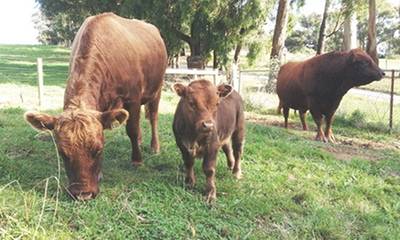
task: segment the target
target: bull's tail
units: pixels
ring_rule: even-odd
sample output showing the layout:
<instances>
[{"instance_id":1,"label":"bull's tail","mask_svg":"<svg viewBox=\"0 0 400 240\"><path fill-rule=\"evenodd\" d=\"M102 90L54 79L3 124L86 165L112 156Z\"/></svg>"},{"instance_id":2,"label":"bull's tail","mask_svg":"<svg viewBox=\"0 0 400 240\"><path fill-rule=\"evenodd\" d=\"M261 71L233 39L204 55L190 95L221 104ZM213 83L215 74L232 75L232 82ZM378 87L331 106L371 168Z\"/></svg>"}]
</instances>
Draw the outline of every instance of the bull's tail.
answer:
<instances>
[{"instance_id":1,"label":"bull's tail","mask_svg":"<svg viewBox=\"0 0 400 240\"><path fill-rule=\"evenodd\" d=\"M279 101L279 104L277 108L277 114L279 115L283 112L281 111L283 107L281 101Z\"/></svg>"}]
</instances>

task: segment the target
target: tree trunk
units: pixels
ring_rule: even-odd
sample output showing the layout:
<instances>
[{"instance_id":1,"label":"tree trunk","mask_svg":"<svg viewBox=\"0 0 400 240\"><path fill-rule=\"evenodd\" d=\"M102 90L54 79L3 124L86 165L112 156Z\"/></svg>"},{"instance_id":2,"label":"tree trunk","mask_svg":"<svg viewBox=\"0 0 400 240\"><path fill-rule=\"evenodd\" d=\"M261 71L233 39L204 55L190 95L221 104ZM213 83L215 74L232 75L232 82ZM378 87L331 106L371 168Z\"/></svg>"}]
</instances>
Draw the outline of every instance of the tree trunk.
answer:
<instances>
[{"instance_id":1,"label":"tree trunk","mask_svg":"<svg viewBox=\"0 0 400 240\"><path fill-rule=\"evenodd\" d=\"M282 56L282 52L284 45L284 44L286 37L286 29L288 18L288 13L287 15L289 5L289 1L287 0L279 0L278 12L277 13L276 21L273 38L271 53L270 58L272 59L276 58L280 60Z\"/></svg>"},{"instance_id":2,"label":"tree trunk","mask_svg":"<svg viewBox=\"0 0 400 240\"><path fill-rule=\"evenodd\" d=\"M368 30L367 49L366 47L367 52L371 57L374 61L375 63L379 64L379 60L377 54L377 50L376 31L376 1L374 0L369 0L369 13L368 26Z\"/></svg>"},{"instance_id":3,"label":"tree trunk","mask_svg":"<svg viewBox=\"0 0 400 240\"><path fill-rule=\"evenodd\" d=\"M352 14L346 18L344 22L343 42L343 45L342 50L347 51L357 47L357 25L356 18L355 14Z\"/></svg>"},{"instance_id":4,"label":"tree trunk","mask_svg":"<svg viewBox=\"0 0 400 240\"><path fill-rule=\"evenodd\" d=\"M328 14L328 12L330 4L330 0L326 0L325 3L324 11L320 27L319 34L317 49L316 54L317 52L317 55L321 54L324 50L325 41L326 33L326 22Z\"/></svg>"},{"instance_id":5,"label":"tree trunk","mask_svg":"<svg viewBox=\"0 0 400 240\"><path fill-rule=\"evenodd\" d=\"M213 69L217 69L219 64L218 59L218 55L216 50L213 50Z\"/></svg>"},{"instance_id":6,"label":"tree trunk","mask_svg":"<svg viewBox=\"0 0 400 240\"><path fill-rule=\"evenodd\" d=\"M238 64L240 52L242 47L242 42L239 42L236 47L235 50L234 57L233 59L235 64Z\"/></svg>"}]
</instances>

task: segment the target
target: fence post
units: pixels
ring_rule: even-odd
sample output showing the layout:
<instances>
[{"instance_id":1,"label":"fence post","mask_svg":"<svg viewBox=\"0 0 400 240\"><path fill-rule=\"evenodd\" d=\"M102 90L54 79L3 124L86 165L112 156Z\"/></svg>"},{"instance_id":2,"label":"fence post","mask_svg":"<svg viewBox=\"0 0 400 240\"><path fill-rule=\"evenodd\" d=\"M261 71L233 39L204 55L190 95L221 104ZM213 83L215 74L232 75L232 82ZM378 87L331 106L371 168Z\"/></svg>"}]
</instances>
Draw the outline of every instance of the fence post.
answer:
<instances>
[{"instance_id":1,"label":"fence post","mask_svg":"<svg viewBox=\"0 0 400 240\"><path fill-rule=\"evenodd\" d=\"M393 108L394 92L394 84L395 70L392 70L391 73L391 83L390 100L390 105L389 122L389 127L391 133L393 126Z\"/></svg>"},{"instance_id":2,"label":"fence post","mask_svg":"<svg viewBox=\"0 0 400 240\"><path fill-rule=\"evenodd\" d=\"M214 69L214 71L217 71L217 72L214 72L213 77L213 81L214 85L217 85L217 77L218 71L217 69Z\"/></svg>"},{"instance_id":3,"label":"fence post","mask_svg":"<svg viewBox=\"0 0 400 240\"><path fill-rule=\"evenodd\" d=\"M240 86L239 87L238 74L238 65L234 63L232 65L232 76L231 74L232 78L232 85L235 91L239 92Z\"/></svg>"},{"instance_id":4,"label":"fence post","mask_svg":"<svg viewBox=\"0 0 400 240\"><path fill-rule=\"evenodd\" d=\"M42 58L37 58L37 64L38 82L38 93L39 103L39 107L42 107L43 103L43 63Z\"/></svg>"}]
</instances>

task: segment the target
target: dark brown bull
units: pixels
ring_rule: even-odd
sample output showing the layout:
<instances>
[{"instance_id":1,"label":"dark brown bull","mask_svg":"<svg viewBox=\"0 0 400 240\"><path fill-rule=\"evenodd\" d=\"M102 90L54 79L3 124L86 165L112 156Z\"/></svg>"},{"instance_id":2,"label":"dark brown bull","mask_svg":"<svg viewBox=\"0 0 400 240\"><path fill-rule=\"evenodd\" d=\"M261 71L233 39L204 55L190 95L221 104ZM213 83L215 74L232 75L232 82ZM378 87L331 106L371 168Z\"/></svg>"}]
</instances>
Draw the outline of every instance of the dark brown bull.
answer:
<instances>
[{"instance_id":1,"label":"dark brown bull","mask_svg":"<svg viewBox=\"0 0 400 240\"><path fill-rule=\"evenodd\" d=\"M173 130L177 145L180 149L186 170L186 175L185 182L189 187L193 187L195 183L195 178L193 167L195 158L203 157L203 170L206 176L206 189L207 201L210 202L216 198L216 189L214 180L217 154L221 146L226 155L228 166L238 180L241 176L240 159L242 154L244 141L244 122L243 103L239 94L233 90L231 86L223 84L217 87L205 79L191 82L187 87L179 83L174 85L175 92L181 97L176 110L173 123Z\"/></svg>"},{"instance_id":2,"label":"dark brown bull","mask_svg":"<svg viewBox=\"0 0 400 240\"><path fill-rule=\"evenodd\" d=\"M277 91L280 101L280 107L282 107L285 120L285 127L287 127L289 108L299 110L301 120L303 125L303 129L307 129L304 116L309 109L317 126L317 140L335 142L331 127L334 114L339 105L342 98L352 87L364 85L368 84L376 80L380 80L385 74L370 57L370 56L360 49L354 49L350 51L338 52L333 52L317 56L302 62L290 62L282 66L278 74L277 87ZM323 116L325 117L326 126L325 133L322 129L322 122Z\"/></svg>"},{"instance_id":3,"label":"dark brown bull","mask_svg":"<svg viewBox=\"0 0 400 240\"><path fill-rule=\"evenodd\" d=\"M69 75L64 98L64 111L58 116L52 116L44 113L28 112L25 116L27 121L34 127L40 130L52 130L56 139L58 150L64 161L67 175L69 179L69 191L72 196L79 199L88 199L93 198L99 193L98 182L100 174L104 143L103 129L112 129L115 123L122 124L127 120L126 130L132 144L132 160L135 165L142 163L142 159L139 148L139 143L141 136L139 125L140 109L142 104L146 104L146 114L150 121L152 129L151 149L155 152L159 152L159 143L157 129L157 116L162 84L167 62L166 48L157 28L152 25L142 21L125 19L111 13L107 13L87 18L76 35L72 48Z\"/></svg>"}]
</instances>

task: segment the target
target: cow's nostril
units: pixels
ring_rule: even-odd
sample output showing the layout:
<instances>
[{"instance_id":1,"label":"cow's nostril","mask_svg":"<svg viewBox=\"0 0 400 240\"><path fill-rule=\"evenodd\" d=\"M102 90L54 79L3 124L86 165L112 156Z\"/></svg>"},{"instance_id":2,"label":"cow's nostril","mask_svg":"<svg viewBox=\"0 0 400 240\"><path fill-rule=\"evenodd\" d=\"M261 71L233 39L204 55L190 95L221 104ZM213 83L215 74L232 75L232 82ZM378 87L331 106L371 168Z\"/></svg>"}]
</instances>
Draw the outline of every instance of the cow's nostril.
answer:
<instances>
[{"instance_id":1,"label":"cow's nostril","mask_svg":"<svg viewBox=\"0 0 400 240\"><path fill-rule=\"evenodd\" d=\"M81 193L77 195L76 194L76 199L80 200L81 201L89 200L95 197L95 194L90 192L84 192L82 193Z\"/></svg>"},{"instance_id":2,"label":"cow's nostril","mask_svg":"<svg viewBox=\"0 0 400 240\"><path fill-rule=\"evenodd\" d=\"M206 129L210 129L214 126L213 125L212 121L204 121L203 123L203 127Z\"/></svg>"},{"instance_id":3,"label":"cow's nostril","mask_svg":"<svg viewBox=\"0 0 400 240\"><path fill-rule=\"evenodd\" d=\"M384 71L382 71L382 76L385 76L386 75Z\"/></svg>"}]
</instances>

